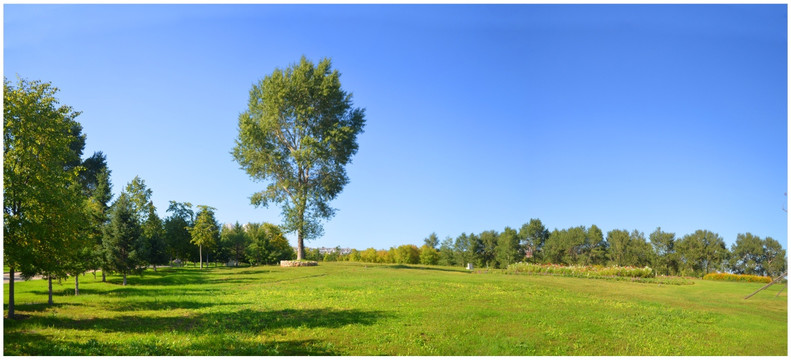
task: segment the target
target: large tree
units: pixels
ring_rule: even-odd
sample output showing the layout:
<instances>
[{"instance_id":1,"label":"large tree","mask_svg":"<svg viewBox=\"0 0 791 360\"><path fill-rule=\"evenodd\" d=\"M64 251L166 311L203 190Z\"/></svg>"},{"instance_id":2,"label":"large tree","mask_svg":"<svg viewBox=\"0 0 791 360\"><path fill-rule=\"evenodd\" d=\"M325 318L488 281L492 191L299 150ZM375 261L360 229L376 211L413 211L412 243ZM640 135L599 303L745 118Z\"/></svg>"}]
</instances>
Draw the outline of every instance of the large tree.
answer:
<instances>
[{"instance_id":1,"label":"large tree","mask_svg":"<svg viewBox=\"0 0 791 360\"><path fill-rule=\"evenodd\" d=\"M59 90L48 83L19 79L15 86L4 78L3 130L4 134L3 217L4 247L3 252L4 262L10 269L8 318L14 318L14 274L19 270L24 278L42 272L50 277L66 275L61 265L72 246L84 215L85 205L76 182L78 169L71 165L80 161L79 155L72 148L72 144L80 142L72 129L82 128L74 119L80 114L68 106L60 105L55 95Z\"/></svg>"},{"instance_id":2,"label":"large tree","mask_svg":"<svg viewBox=\"0 0 791 360\"><path fill-rule=\"evenodd\" d=\"M726 247L721 237L717 234L707 230L697 230L692 234L686 235L679 240L676 247L679 255L681 269L686 273L692 272L700 276L702 276L714 270L721 270L724 263L728 260L730 253Z\"/></svg>"},{"instance_id":3,"label":"large tree","mask_svg":"<svg viewBox=\"0 0 791 360\"><path fill-rule=\"evenodd\" d=\"M676 244L675 233L670 233L662 231L660 226L655 231L650 234L649 238L655 254L653 265L654 268L658 273L666 275L675 275L678 273L679 265L678 255L676 252Z\"/></svg>"},{"instance_id":4,"label":"large tree","mask_svg":"<svg viewBox=\"0 0 791 360\"><path fill-rule=\"evenodd\" d=\"M335 210L328 205L349 181L344 168L358 150L357 137L365 126L364 109L352 107L352 95L341 89L339 71L331 69L331 61L325 58L315 65L304 57L284 70L279 68L252 87L249 98L248 109L239 116L237 142L232 152L235 159L253 179L269 182L266 189L251 196L251 204L265 207L273 203L281 205L284 218L284 231L297 233L297 259L304 258L304 240L319 237L323 231L320 220L332 218Z\"/></svg>"}]
</instances>

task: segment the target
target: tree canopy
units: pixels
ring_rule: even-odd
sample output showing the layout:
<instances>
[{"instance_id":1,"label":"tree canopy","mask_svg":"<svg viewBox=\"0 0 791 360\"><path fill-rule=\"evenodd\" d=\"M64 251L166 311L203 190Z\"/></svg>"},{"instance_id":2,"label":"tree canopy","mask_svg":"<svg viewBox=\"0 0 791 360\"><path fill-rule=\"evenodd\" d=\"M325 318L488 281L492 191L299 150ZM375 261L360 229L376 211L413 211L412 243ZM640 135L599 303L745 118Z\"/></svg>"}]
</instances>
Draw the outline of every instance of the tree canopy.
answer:
<instances>
[{"instance_id":1,"label":"tree canopy","mask_svg":"<svg viewBox=\"0 0 791 360\"><path fill-rule=\"evenodd\" d=\"M335 211L329 204L349 181L344 167L358 150L357 137L362 131L365 123L363 108L352 108L352 95L341 89L340 72L332 69L330 59L325 58L315 65L303 56L299 62L284 69L278 69L254 85L250 91L248 109L239 115L237 142L232 152L234 158L253 179L268 182L266 189L251 196L252 204L265 207L271 204L281 204L284 220L283 228L287 232L297 232L298 244L297 258L302 260L304 249L303 240L318 237L323 231L319 220L331 218Z\"/></svg>"}]
</instances>

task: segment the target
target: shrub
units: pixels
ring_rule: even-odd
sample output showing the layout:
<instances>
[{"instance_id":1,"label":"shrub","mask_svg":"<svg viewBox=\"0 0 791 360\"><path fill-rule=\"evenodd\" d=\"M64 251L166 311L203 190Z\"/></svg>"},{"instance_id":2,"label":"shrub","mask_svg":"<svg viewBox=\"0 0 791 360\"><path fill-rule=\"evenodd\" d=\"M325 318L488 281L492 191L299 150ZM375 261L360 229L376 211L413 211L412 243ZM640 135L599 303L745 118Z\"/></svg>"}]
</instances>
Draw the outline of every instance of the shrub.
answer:
<instances>
[{"instance_id":1,"label":"shrub","mask_svg":"<svg viewBox=\"0 0 791 360\"><path fill-rule=\"evenodd\" d=\"M730 281L745 282L768 283L772 281L772 278L768 276L746 275L735 274L725 273L712 273L704 275L703 279L707 280Z\"/></svg>"}]
</instances>

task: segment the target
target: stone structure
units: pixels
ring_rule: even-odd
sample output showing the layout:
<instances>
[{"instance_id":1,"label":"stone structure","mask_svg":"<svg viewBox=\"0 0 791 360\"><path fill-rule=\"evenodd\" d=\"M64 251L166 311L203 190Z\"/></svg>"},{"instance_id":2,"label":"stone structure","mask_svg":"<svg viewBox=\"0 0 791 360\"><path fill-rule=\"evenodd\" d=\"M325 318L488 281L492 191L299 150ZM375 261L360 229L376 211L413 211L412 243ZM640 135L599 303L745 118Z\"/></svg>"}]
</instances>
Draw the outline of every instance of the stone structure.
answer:
<instances>
[{"instance_id":1,"label":"stone structure","mask_svg":"<svg viewBox=\"0 0 791 360\"><path fill-rule=\"evenodd\" d=\"M290 267L309 266L316 266L319 264L315 261L306 261L286 260L281 260L280 262L280 266L283 267Z\"/></svg>"}]
</instances>

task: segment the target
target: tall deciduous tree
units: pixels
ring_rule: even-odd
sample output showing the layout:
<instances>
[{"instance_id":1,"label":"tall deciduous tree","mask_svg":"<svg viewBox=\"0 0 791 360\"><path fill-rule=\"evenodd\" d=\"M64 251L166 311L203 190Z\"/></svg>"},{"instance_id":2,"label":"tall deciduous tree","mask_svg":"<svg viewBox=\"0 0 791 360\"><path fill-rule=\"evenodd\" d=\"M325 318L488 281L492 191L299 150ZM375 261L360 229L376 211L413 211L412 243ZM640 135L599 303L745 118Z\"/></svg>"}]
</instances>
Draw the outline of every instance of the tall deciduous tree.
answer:
<instances>
[{"instance_id":1,"label":"tall deciduous tree","mask_svg":"<svg viewBox=\"0 0 791 360\"><path fill-rule=\"evenodd\" d=\"M503 232L499 234L495 251L495 257L500 268L505 268L509 265L515 263L524 258L524 252L521 251L517 231L509 227L506 227Z\"/></svg>"},{"instance_id":2,"label":"tall deciduous tree","mask_svg":"<svg viewBox=\"0 0 791 360\"><path fill-rule=\"evenodd\" d=\"M453 248L454 242L451 237L446 237L442 242L439 249L439 258L438 263L439 265L450 266L456 264L456 259Z\"/></svg>"},{"instance_id":3,"label":"tall deciduous tree","mask_svg":"<svg viewBox=\"0 0 791 360\"><path fill-rule=\"evenodd\" d=\"M194 224L190 229L191 239L192 243L196 244L199 248L200 267L202 270L203 261L202 254L203 248L207 248L216 244L219 240L219 229L214 214L214 208L206 205L198 205L199 210Z\"/></svg>"},{"instance_id":4,"label":"tall deciduous tree","mask_svg":"<svg viewBox=\"0 0 791 360\"><path fill-rule=\"evenodd\" d=\"M80 160L71 145L79 142L72 129L82 128L74 119L80 114L68 106L60 105L55 95L59 90L48 83L19 79L17 84L13 85L4 77L3 131L4 165L3 192L4 214L4 264L10 267L9 296L9 319L14 317L14 273L19 270L24 278L43 272L50 278L65 275L61 264L70 249L84 214L84 202L76 183L77 169L69 165Z\"/></svg>"},{"instance_id":5,"label":"tall deciduous tree","mask_svg":"<svg viewBox=\"0 0 791 360\"><path fill-rule=\"evenodd\" d=\"M764 254L763 242L761 238L748 232L745 234L738 234L735 242L731 248L730 269L739 274L764 275L764 270L762 266Z\"/></svg>"},{"instance_id":6,"label":"tall deciduous tree","mask_svg":"<svg viewBox=\"0 0 791 360\"><path fill-rule=\"evenodd\" d=\"M650 242L653 248L655 255L653 267L658 273L666 275L677 275L679 264L678 255L676 252L676 244L675 233L668 233L661 230L661 227L657 227L657 229L649 235Z\"/></svg>"},{"instance_id":7,"label":"tall deciduous tree","mask_svg":"<svg viewBox=\"0 0 791 360\"><path fill-rule=\"evenodd\" d=\"M331 218L335 211L328 203L337 196L349 181L344 168L358 149L357 138L364 126L364 109L352 107L352 95L341 89L339 71L332 70L330 59L324 59L315 65L303 56L298 64L294 64L284 70L278 69L253 86L250 92L248 107L239 117L239 134L232 152L235 159L252 178L269 182L266 190L251 195L251 202L257 206L267 206L273 203L282 205L285 232L297 232L297 259L304 259L304 240L319 237L323 230L319 220Z\"/></svg>"},{"instance_id":8,"label":"tall deciduous tree","mask_svg":"<svg viewBox=\"0 0 791 360\"><path fill-rule=\"evenodd\" d=\"M528 223L522 225L518 233L520 241L520 244L526 255L531 261L534 261L541 258L541 251L545 243L549 236L549 231L545 228L540 219L531 219Z\"/></svg>"},{"instance_id":9,"label":"tall deciduous tree","mask_svg":"<svg viewBox=\"0 0 791 360\"><path fill-rule=\"evenodd\" d=\"M677 249L682 263L681 266L684 271L695 273L701 276L715 270L719 270L728 259L730 254L725 245L721 237L717 234L707 230L697 230L695 233L686 235L678 242Z\"/></svg>"},{"instance_id":10,"label":"tall deciduous tree","mask_svg":"<svg viewBox=\"0 0 791 360\"><path fill-rule=\"evenodd\" d=\"M439 243L439 241L438 237L435 232L432 232L428 237L424 239L424 244L435 249L436 249Z\"/></svg>"},{"instance_id":11,"label":"tall deciduous tree","mask_svg":"<svg viewBox=\"0 0 791 360\"><path fill-rule=\"evenodd\" d=\"M774 277L781 275L786 269L787 260L786 257L786 250L783 249L779 242L770 237L764 238L764 263L763 267L765 270L767 275Z\"/></svg>"}]
</instances>

